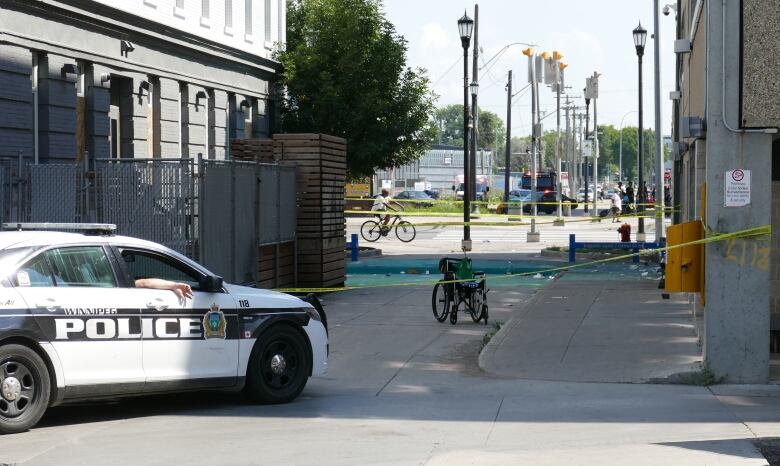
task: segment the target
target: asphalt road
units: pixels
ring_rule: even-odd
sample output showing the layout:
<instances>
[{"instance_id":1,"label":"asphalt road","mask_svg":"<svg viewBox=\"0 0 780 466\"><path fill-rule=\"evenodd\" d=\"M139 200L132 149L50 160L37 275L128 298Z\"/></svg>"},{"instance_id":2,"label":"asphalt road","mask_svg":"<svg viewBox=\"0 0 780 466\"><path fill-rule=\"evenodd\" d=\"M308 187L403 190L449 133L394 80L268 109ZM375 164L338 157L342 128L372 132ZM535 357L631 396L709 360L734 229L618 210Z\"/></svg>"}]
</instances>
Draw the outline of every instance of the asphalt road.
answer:
<instances>
[{"instance_id":1,"label":"asphalt road","mask_svg":"<svg viewBox=\"0 0 780 466\"><path fill-rule=\"evenodd\" d=\"M706 387L554 382L505 379L481 372L476 362L485 335L493 328L462 317L458 325L436 323L430 311L430 289L426 286L391 289L355 290L325 297L331 328L330 372L325 378L312 379L300 399L287 405L269 406L248 405L235 395L201 393L52 408L35 430L0 438L0 463L33 465L130 464L264 465L467 464L766 464L751 443L751 430ZM490 294L491 320L506 322L532 291L520 287Z\"/></svg>"}]
</instances>

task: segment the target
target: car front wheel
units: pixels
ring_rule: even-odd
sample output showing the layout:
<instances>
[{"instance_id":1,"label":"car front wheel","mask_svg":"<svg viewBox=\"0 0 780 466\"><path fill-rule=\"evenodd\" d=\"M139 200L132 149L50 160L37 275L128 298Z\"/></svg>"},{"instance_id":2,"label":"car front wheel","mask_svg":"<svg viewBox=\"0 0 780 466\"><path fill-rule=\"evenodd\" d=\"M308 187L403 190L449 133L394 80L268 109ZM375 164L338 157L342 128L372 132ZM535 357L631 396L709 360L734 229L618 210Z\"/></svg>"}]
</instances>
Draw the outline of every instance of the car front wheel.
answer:
<instances>
[{"instance_id":1,"label":"car front wheel","mask_svg":"<svg viewBox=\"0 0 780 466\"><path fill-rule=\"evenodd\" d=\"M311 357L306 343L303 336L299 332L287 325L278 325L268 330L259 338L252 351L247 372L247 379L246 394L253 401L269 404L287 403L295 399L304 389L311 371Z\"/></svg>"},{"instance_id":2,"label":"car front wheel","mask_svg":"<svg viewBox=\"0 0 780 466\"><path fill-rule=\"evenodd\" d=\"M41 357L34 350L22 345L11 344L0 347L0 433L5 434L16 433L25 431L37 424L48 406L51 388L49 374L45 364Z\"/></svg>"}]
</instances>

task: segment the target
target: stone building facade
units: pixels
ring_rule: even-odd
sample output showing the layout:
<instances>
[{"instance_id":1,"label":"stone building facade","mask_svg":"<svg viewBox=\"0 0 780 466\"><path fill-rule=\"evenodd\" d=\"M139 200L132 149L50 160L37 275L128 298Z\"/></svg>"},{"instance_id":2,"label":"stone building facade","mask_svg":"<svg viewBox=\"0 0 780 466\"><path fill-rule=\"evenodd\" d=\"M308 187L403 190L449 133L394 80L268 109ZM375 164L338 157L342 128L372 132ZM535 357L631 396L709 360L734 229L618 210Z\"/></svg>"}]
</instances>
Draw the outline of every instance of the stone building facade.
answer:
<instances>
[{"instance_id":1,"label":"stone building facade","mask_svg":"<svg viewBox=\"0 0 780 466\"><path fill-rule=\"evenodd\" d=\"M85 154L98 158L131 158L182 157L229 158L229 139L268 136L272 117L271 85L280 66L273 58L273 47L285 41L285 1L277 0L0 0L0 157L21 154L29 160L42 163L84 160Z\"/></svg>"}]
</instances>

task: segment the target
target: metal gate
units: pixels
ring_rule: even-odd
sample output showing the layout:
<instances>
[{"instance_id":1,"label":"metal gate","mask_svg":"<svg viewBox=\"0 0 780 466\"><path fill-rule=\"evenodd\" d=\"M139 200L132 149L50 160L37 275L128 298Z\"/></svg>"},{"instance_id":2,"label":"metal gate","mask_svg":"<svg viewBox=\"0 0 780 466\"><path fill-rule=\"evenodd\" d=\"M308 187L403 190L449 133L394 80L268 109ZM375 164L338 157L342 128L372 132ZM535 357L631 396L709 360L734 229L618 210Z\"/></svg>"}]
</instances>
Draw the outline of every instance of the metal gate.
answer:
<instances>
[{"instance_id":1,"label":"metal gate","mask_svg":"<svg viewBox=\"0 0 780 466\"><path fill-rule=\"evenodd\" d=\"M195 238L195 222L193 161L189 159L153 160L125 159L95 160L94 199L97 221L101 223L115 223L118 231L125 235L138 237L163 244L180 253L193 257Z\"/></svg>"},{"instance_id":2,"label":"metal gate","mask_svg":"<svg viewBox=\"0 0 780 466\"><path fill-rule=\"evenodd\" d=\"M259 247L295 242L297 221L295 167L269 164L259 165L253 162L180 159L96 159L93 172L80 164L30 164L28 159L18 156L3 157L0 153L0 222L95 222L117 224L117 233L157 242L197 260L229 281L240 283L258 282Z\"/></svg>"},{"instance_id":3,"label":"metal gate","mask_svg":"<svg viewBox=\"0 0 780 466\"><path fill-rule=\"evenodd\" d=\"M296 209L295 168L250 162L203 160L199 163L199 257L203 264L223 275L226 279L237 283L258 281L259 247L295 241Z\"/></svg>"}]
</instances>

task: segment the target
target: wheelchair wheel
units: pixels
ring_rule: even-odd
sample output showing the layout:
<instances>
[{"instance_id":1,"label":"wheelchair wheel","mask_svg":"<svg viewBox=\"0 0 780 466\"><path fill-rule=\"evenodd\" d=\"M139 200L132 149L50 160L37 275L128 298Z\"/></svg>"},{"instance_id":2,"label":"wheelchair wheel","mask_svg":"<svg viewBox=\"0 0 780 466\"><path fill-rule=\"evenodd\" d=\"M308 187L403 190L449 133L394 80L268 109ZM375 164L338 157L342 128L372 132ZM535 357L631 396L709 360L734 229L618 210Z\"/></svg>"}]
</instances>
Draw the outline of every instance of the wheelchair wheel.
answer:
<instances>
[{"instance_id":1,"label":"wheelchair wheel","mask_svg":"<svg viewBox=\"0 0 780 466\"><path fill-rule=\"evenodd\" d=\"M405 242L410 242L414 239L416 235L416 231L414 226L410 222L406 221L401 221L395 226L395 231L396 235L400 241Z\"/></svg>"},{"instance_id":2,"label":"wheelchair wheel","mask_svg":"<svg viewBox=\"0 0 780 466\"><path fill-rule=\"evenodd\" d=\"M435 283L432 294L432 308L434 316L438 322L444 322L448 316L449 312L451 298L447 284L443 283Z\"/></svg>"},{"instance_id":3,"label":"wheelchair wheel","mask_svg":"<svg viewBox=\"0 0 780 466\"><path fill-rule=\"evenodd\" d=\"M361 225L360 231L361 235L366 241L370 242L374 242L378 240L381 236L381 227L379 223L373 220L368 220Z\"/></svg>"},{"instance_id":4,"label":"wheelchair wheel","mask_svg":"<svg viewBox=\"0 0 780 466\"><path fill-rule=\"evenodd\" d=\"M484 295L482 289L474 289L469 298L469 313L473 321L477 323L481 320L483 316L484 302Z\"/></svg>"},{"instance_id":5,"label":"wheelchair wheel","mask_svg":"<svg viewBox=\"0 0 780 466\"><path fill-rule=\"evenodd\" d=\"M457 308L456 308L451 311L449 316L450 318L450 322L453 326L454 325L457 323Z\"/></svg>"},{"instance_id":6,"label":"wheelchair wheel","mask_svg":"<svg viewBox=\"0 0 780 466\"><path fill-rule=\"evenodd\" d=\"M484 324L487 325L488 323L488 305L486 304L484 304L482 310L482 317L484 320Z\"/></svg>"}]
</instances>

